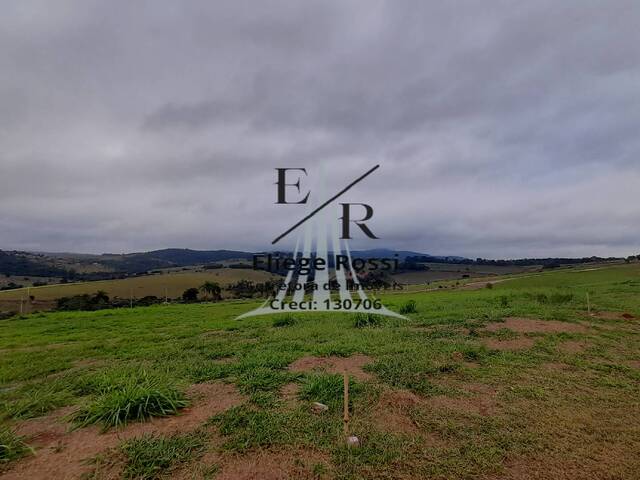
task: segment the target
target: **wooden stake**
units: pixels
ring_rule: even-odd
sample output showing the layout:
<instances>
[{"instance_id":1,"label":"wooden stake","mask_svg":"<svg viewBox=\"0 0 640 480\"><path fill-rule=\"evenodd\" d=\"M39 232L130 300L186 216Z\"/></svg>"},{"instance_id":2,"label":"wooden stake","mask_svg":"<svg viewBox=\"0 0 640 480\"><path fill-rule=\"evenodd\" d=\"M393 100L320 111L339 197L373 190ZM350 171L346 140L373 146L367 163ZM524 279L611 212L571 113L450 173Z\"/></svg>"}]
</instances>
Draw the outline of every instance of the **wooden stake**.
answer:
<instances>
[{"instance_id":1,"label":"wooden stake","mask_svg":"<svg viewBox=\"0 0 640 480\"><path fill-rule=\"evenodd\" d=\"M588 309L588 314L591 315L590 301L589 292L586 293L586 294Z\"/></svg>"},{"instance_id":2,"label":"wooden stake","mask_svg":"<svg viewBox=\"0 0 640 480\"><path fill-rule=\"evenodd\" d=\"M349 430L349 379L346 370L343 374L344 386L344 414L343 418L344 424L344 432L345 436L348 436Z\"/></svg>"}]
</instances>

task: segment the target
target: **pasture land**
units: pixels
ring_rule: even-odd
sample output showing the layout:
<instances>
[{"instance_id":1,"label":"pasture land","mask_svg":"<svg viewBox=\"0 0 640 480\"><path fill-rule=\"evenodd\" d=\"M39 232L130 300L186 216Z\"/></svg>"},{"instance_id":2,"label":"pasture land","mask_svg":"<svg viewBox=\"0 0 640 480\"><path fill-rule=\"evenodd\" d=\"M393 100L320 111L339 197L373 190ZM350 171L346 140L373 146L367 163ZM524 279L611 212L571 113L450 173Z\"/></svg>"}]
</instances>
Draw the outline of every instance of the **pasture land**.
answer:
<instances>
[{"instance_id":1,"label":"pasture land","mask_svg":"<svg viewBox=\"0 0 640 480\"><path fill-rule=\"evenodd\" d=\"M363 329L352 314L315 314L234 319L258 303L241 301L84 312L39 313L0 322L0 399L3 415L0 437L0 479L48 478L382 479L636 479L640 470L640 265L634 264L587 271L553 271L494 284L491 288L389 294L381 297L386 306L397 311L412 299L417 307L407 320L373 318ZM360 438L360 447L348 449L343 438L342 372L350 374L350 432ZM323 413L313 408L313 401L329 406Z\"/></svg>"},{"instance_id":2,"label":"pasture land","mask_svg":"<svg viewBox=\"0 0 640 480\"><path fill-rule=\"evenodd\" d=\"M167 294L170 299L180 297L187 288L198 287L206 281L216 282L223 286L243 280L247 280L255 282L264 282L278 277L267 272L249 269L238 269L224 268L215 270L193 271L184 271L160 274L139 276L122 279L63 284L58 284L4 291L0 291L0 310L9 310L18 311L21 298L26 300L29 294L35 297L35 306L42 305L47 306L58 298L83 294L92 294L99 290L105 291L110 297L128 298L132 296L136 298L152 295L161 298Z\"/></svg>"},{"instance_id":3,"label":"pasture land","mask_svg":"<svg viewBox=\"0 0 640 480\"><path fill-rule=\"evenodd\" d=\"M405 272L394 275L394 278L397 282L410 285L417 284L423 284L428 282L452 280L463 280L466 278L473 278L517 274L530 273L540 271L542 267L536 266L528 266L524 267L518 266L473 265L433 263L425 263L429 270L423 271Z\"/></svg>"}]
</instances>

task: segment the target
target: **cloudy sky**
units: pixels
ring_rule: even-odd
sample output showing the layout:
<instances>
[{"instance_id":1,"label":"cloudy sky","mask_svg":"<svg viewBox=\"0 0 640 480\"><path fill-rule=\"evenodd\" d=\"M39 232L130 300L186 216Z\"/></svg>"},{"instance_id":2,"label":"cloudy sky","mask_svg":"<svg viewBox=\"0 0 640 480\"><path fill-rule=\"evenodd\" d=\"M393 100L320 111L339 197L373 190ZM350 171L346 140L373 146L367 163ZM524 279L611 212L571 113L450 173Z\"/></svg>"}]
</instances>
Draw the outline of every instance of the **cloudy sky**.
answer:
<instances>
[{"instance_id":1,"label":"cloudy sky","mask_svg":"<svg viewBox=\"0 0 640 480\"><path fill-rule=\"evenodd\" d=\"M345 200L370 203L376 212L369 224L380 240L355 239L354 248L392 247L441 254L491 257L620 255L640 252L640 4L637 0L381 1L90 1L10 0L3 2L0 18L0 249L96 252L138 251L167 247L261 249L304 214L304 206L275 204L276 167L307 167L309 188L323 168L328 173L328 192L337 191L375 164L382 167L346 195ZM310 199L314 205L324 200L314 187Z\"/></svg>"}]
</instances>

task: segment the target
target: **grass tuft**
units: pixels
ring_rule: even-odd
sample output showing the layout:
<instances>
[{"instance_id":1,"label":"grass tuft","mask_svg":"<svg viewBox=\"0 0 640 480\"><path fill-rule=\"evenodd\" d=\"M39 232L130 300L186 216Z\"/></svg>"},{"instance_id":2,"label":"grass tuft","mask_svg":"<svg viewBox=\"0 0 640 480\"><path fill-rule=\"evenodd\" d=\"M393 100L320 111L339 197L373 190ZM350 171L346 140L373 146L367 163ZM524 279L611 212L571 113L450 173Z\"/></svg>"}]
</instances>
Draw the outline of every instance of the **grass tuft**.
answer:
<instances>
[{"instance_id":1,"label":"grass tuft","mask_svg":"<svg viewBox=\"0 0 640 480\"><path fill-rule=\"evenodd\" d=\"M369 313L357 313L355 316L354 327L356 328L379 327L383 325L383 321L381 316Z\"/></svg>"},{"instance_id":2,"label":"grass tuft","mask_svg":"<svg viewBox=\"0 0 640 480\"><path fill-rule=\"evenodd\" d=\"M146 435L127 441L120 446L120 450L126 457L126 464L123 474L125 479L148 480L160 478L173 468L188 461L203 452L205 445L206 435L197 431L183 435L175 435L168 437Z\"/></svg>"},{"instance_id":3,"label":"grass tuft","mask_svg":"<svg viewBox=\"0 0 640 480\"><path fill-rule=\"evenodd\" d=\"M20 397L12 401L8 401L5 406L6 412L9 416L15 419L27 419L42 416L55 409L69 404L73 399L73 395L71 391L61 386L58 382L49 384L38 384L30 385L17 392Z\"/></svg>"},{"instance_id":4,"label":"grass tuft","mask_svg":"<svg viewBox=\"0 0 640 480\"><path fill-rule=\"evenodd\" d=\"M273 321L273 327L279 328L282 327L287 327L295 325L297 321L293 316L289 315L286 316L277 318Z\"/></svg>"},{"instance_id":5,"label":"grass tuft","mask_svg":"<svg viewBox=\"0 0 640 480\"><path fill-rule=\"evenodd\" d=\"M188 405L188 401L182 392L177 389L164 377L150 375L145 371L141 371L136 375L111 377L108 373L98 380L94 386L100 393L90 402L73 415L72 420L80 426L85 426L91 424L102 424L105 428L116 427L131 421L142 421L152 417L165 416L174 414L180 409ZM107 383L110 377L114 383Z\"/></svg>"},{"instance_id":6,"label":"grass tuft","mask_svg":"<svg viewBox=\"0 0 640 480\"><path fill-rule=\"evenodd\" d=\"M33 450L23 442L22 438L16 435L14 431L5 426L0 426L0 464L19 458L29 452Z\"/></svg>"},{"instance_id":7,"label":"grass tuft","mask_svg":"<svg viewBox=\"0 0 640 480\"><path fill-rule=\"evenodd\" d=\"M399 313L405 315L403 314L417 313L416 302L413 300L409 300L400 307Z\"/></svg>"},{"instance_id":8,"label":"grass tuft","mask_svg":"<svg viewBox=\"0 0 640 480\"><path fill-rule=\"evenodd\" d=\"M313 375L308 375L304 378L299 391L299 399L318 402L328 405L332 411L343 405L343 376L336 374L315 374ZM350 378L349 382L350 404L363 390L362 385L356 383Z\"/></svg>"}]
</instances>

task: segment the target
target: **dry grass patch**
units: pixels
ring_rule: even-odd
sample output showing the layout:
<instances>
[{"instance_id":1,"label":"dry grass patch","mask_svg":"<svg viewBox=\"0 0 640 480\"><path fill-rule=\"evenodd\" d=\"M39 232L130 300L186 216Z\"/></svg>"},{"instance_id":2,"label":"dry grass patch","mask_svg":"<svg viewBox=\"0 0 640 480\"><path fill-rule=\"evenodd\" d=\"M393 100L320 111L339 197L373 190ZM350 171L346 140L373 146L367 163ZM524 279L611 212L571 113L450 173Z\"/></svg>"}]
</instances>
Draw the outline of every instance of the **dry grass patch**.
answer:
<instances>
[{"instance_id":1,"label":"dry grass patch","mask_svg":"<svg viewBox=\"0 0 640 480\"><path fill-rule=\"evenodd\" d=\"M482 343L489 349L505 351L512 351L528 349L534 346L535 342L534 338L524 336L514 339L510 339L502 340L498 338L491 337L483 338Z\"/></svg>"},{"instance_id":2,"label":"dry grass patch","mask_svg":"<svg viewBox=\"0 0 640 480\"><path fill-rule=\"evenodd\" d=\"M219 469L214 478L218 480L315 480L332 478L330 474L331 468L330 460L326 454L314 450L286 448L282 449L262 449L249 452L244 455L227 455L220 459Z\"/></svg>"},{"instance_id":3,"label":"dry grass patch","mask_svg":"<svg viewBox=\"0 0 640 480\"><path fill-rule=\"evenodd\" d=\"M311 372L341 374L345 372L359 380L370 380L373 376L363 370L364 366L373 362L373 359L368 356L359 354L348 357L339 357L335 356L325 357L316 357L312 356L299 358L289 366L289 370L295 372Z\"/></svg>"},{"instance_id":4,"label":"dry grass patch","mask_svg":"<svg viewBox=\"0 0 640 480\"><path fill-rule=\"evenodd\" d=\"M494 332L504 329L508 329L515 332L520 333L585 333L589 329L583 325L579 324L550 320L541 320L528 318L514 317L504 318L504 322L494 322L489 324L485 327L485 331Z\"/></svg>"}]
</instances>

